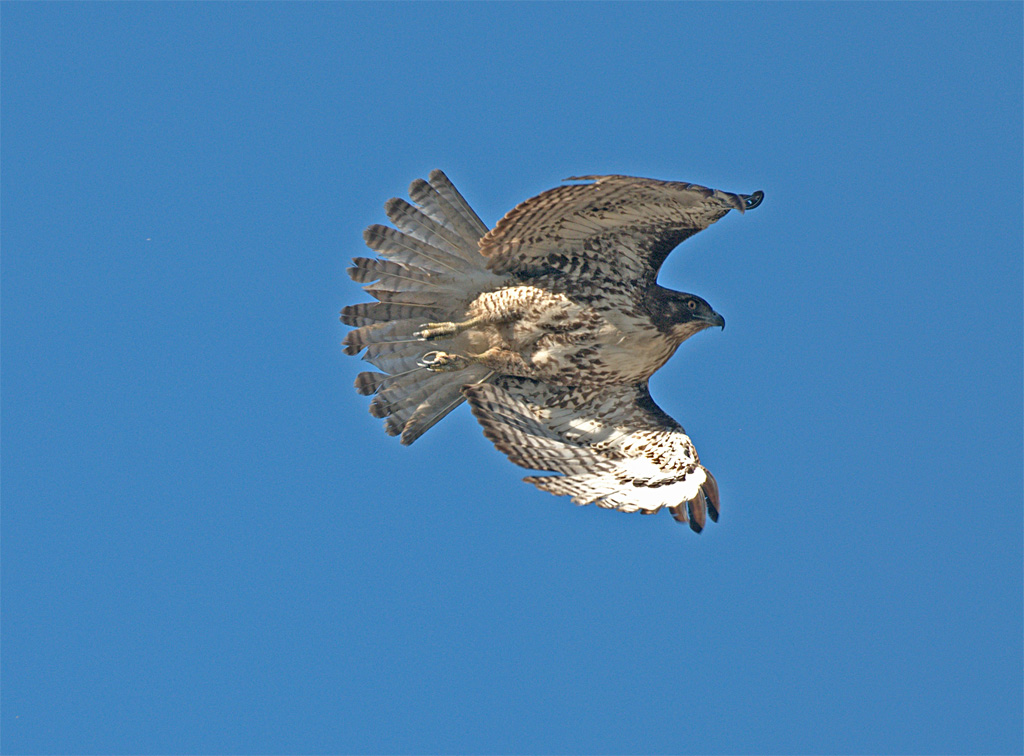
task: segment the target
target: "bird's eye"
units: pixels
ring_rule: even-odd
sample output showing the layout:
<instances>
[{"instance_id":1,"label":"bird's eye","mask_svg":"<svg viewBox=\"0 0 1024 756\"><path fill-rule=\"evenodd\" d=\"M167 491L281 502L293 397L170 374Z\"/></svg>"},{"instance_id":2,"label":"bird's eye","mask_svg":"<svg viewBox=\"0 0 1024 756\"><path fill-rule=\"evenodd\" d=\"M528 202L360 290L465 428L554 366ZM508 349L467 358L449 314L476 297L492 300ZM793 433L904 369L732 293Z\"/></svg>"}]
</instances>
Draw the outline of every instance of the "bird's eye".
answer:
<instances>
[{"instance_id":1,"label":"bird's eye","mask_svg":"<svg viewBox=\"0 0 1024 756\"><path fill-rule=\"evenodd\" d=\"M687 304L688 308L691 310L695 310L697 307L697 302L693 300L689 300Z\"/></svg>"}]
</instances>

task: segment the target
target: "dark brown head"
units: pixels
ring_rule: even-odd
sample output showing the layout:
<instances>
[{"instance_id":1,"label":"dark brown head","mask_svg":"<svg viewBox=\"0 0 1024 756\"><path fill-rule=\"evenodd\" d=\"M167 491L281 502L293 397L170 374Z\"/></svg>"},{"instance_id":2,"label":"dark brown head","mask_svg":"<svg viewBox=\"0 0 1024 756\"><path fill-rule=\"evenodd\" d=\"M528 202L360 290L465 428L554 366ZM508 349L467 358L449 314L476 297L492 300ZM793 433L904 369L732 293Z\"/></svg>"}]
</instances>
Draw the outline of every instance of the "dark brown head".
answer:
<instances>
[{"instance_id":1,"label":"dark brown head","mask_svg":"<svg viewBox=\"0 0 1024 756\"><path fill-rule=\"evenodd\" d=\"M719 314L701 297L691 294L673 291L656 285L649 300L650 311L655 324L660 330L670 335L680 343L701 330L714 326L724 328L725 324L724 318Z\"/></svg>"}]
</instances>

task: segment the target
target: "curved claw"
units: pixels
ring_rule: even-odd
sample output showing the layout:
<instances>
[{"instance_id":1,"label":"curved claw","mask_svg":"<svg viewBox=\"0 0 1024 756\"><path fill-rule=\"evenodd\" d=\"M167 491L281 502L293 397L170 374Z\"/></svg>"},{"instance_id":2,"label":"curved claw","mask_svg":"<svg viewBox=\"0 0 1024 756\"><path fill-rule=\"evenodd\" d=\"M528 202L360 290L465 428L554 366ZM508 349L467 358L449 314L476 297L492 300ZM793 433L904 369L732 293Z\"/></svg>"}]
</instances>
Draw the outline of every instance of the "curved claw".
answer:
<instances>
[{"instance_id":1,"label":"curved claw","mask_svg":"<svg viewBox=\"0 0 1024 756\"><path fill-rule=\"evenodd\" d=\"M432 351L424 354L420 360L420 364L428 370L432 372L453 372L466 369L473 361L466 357L441 351Z\"/></svg>"},{"instance_id":2,"label":"curved claw","mask_svg":"<svg viewBox=\"0 0 1024 756\"><path fill-rule=\"evenodd\" d=\"M760 205L764 197L764 192L759 190L750 195L740 195L744 202L746 210L754 209Z\"/></svg>"}]
</instances>

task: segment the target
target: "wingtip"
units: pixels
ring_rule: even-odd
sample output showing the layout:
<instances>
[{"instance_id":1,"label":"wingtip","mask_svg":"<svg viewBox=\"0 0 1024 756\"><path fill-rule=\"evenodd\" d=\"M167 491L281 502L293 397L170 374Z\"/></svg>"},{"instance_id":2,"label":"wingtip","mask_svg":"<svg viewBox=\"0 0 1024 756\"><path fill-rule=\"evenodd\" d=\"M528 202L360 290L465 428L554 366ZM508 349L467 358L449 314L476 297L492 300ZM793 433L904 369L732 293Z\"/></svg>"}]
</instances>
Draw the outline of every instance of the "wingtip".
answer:
<instances>
[{"instance_id":1,"label":"wingtip","mask_svg":"<svg viewBox=\"0 0 1024 756\"><path fill-rule=\"evenodd\" d=\"M749 195L740 195L744 205L744 210L750 210L756 208L762 203L764 196L764 192L759 190Z\"/></svg>"},{"instance_id":2,"label":"wingtip","mask_svg":"<svg viewBox=\"0 0 1024 756\"><path fill-rule=\"evenodd\" d=\"M706 497L702 489L698 488L697 495L686 503L689 516L689 523L691 528L694 532L699 533L703 530L706 523L707 509Z\"/></svg>"},{"instance_id":3,"label":"wingtip","mask_svg":"<svg viewBox=\"0 0 1024 756\"><path fill-rule=\"evenodd\" d=\"M716 479L706 468L703 468L706 476L706 479L701 488L706 500L708 515L713 522L718 522L720 511L720 501L719 492Z\"/></svg>"}]
</instances>

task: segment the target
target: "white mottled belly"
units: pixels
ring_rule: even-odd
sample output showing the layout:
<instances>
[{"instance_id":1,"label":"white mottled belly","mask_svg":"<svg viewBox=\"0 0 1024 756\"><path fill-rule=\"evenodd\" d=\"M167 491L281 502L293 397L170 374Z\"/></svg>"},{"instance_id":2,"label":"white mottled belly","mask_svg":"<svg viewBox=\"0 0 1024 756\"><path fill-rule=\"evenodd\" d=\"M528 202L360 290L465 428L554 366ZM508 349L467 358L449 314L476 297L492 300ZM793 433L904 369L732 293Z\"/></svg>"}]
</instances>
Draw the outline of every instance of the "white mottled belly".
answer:
<instances>
[{"instance_id":1,"label":"white mottled belly","mask_svg":"<svg viewBox=\"0 0 1024 756\"><path fill-rule=\"evenodd\" d=\"M498 347L519 353L525 368L515 373L547 382L566 385L595 384L631 384L648 378L675 352L675 345L643 314L636 311L627 299L622 309L599 310L573 300L566 295L531 286L518 286L482 295L473 304L470 311L472 315L503 310L516 313L509 322L480 328L474 336L477 348Z\"/></svg>"}]
</instances>

